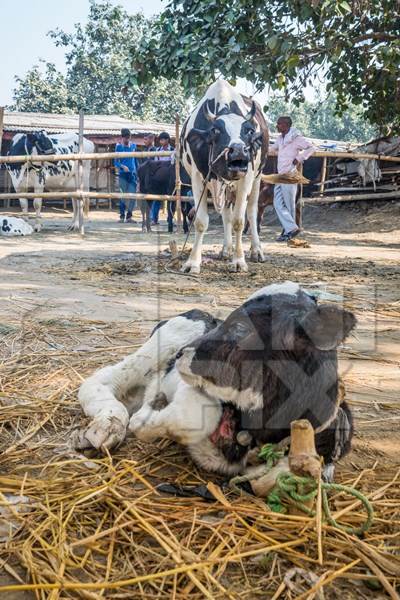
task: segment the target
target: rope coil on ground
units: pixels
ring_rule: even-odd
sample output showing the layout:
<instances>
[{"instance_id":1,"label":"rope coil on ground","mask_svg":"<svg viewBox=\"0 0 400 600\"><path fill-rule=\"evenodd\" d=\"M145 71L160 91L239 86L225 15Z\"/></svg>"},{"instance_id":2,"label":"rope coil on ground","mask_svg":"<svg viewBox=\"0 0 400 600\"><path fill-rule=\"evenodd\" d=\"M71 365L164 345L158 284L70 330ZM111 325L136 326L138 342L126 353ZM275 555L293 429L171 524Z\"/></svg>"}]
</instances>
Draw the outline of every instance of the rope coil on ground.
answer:
<instances>
[{"instance_id":1,"label":"rope coil on ground","mask_svg":"<svg viewBox=\"0 0 400 600\"><path fill-rule=\"evenodd\" d=\"M334 527L352 535L361 535L368 531L371 527L374 515L373 507L367 498L360 492L352 487L339 484L322 482L321 487L323 512L328 523ZM273 512L286 513L287 509L284 502L297 508L310 516L315 516L316 512L305 505L305 503L316 498L318 491L318 482L310 477L302 477L289 473L280 473L277 478L275 487L268 496L267 503ZM339 524L333 517L329 505L328 492L333 490L339 492L343 492L357 498L363 505L367 514L365 522L359 527L348 526Z\"/></svg>"}]
</instances>

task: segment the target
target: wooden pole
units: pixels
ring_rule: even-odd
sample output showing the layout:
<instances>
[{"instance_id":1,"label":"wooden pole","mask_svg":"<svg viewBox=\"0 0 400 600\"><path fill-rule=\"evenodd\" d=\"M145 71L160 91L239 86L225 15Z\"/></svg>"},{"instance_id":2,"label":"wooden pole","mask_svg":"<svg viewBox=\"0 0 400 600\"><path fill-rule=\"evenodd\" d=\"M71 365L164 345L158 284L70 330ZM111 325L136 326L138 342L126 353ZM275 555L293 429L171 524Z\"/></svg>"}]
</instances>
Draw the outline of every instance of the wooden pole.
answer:
<instances>
[{"instance_id":1,"label":"wooden pole","mask_svg":"<svg viewBox=\"0 0 400 600\"><path fill-rule=\"evenodd\" d=\"M296 222L298 227L302 229L303 219L303 208L304 204L303 199L303 183L300 183L300 195L298 201L298 207L296 207ZM300 163L298 169L301 175L302 177L303 175L303 165L304 164Z\"/></svg>"},{"instance_id":2,"label":"wooden pole","mask_svg":"<svg viewBox=\"0 0 400 600\"><path fill-rule=\"evenodd\" d=\"M182 221L181 198L181 191L180 166L180 126L179 116L180 115L176 114L175 119L175 177L176 175L175 191L177 199L176 209L177 211L177 231L179 234L182 230Z\"/></svg>"},{"instance_id":3,"label":"wooden pole","mask_svg":"<svg viewBox=\"0 0 400 600\"><path fill-rule=\"evenodd\" d=\"M321 174L320 191L322 195L324 193L326 177L327 175L327 157L325 157L324 156L321 170Z\"/></svg>"},{"instance_id":4,"label":"wooden pole","mask_svg":"<svg viewBox=\"0 0 400 600\"><path fill-rule=\"evenodd\" d=\"M2 153L2 140L3 136L4 120L4 113L5 109L4 107L0 107L0 157ZM11 200L8 199L4 200L4 207L8 209L9 207L10 201ZM9 178L8 172L6 172L5 181L8 176Z\"/></svg>"},{"instance_id":5,"label":"wooden pole","mask_svg":"<svg viewBox=\"0 0 400 600\"><path fill-rule=\"evenodd\" d=\"M79 232L81 236L84 236L84 204L85 200L83 196L84 188L83 165L83 160L80 160L78 164L78 174L79 188L81 195L78 201L79 219ZM79 153L83 155L83 147L84 125L84 112L82 108L79 113Z\"/></svg>"},{"instance_id":6,"label":"wooden pole","mask_svg":"<svg viewBox=\"0 0 400 600\"><path fill-rule=\"evenodd\" d=\"M352 201L367 200L372 201L377 200L400 199L400 190L387 192L378 193L373 191L373 188L370 193L357 194L357 193L346 195L325 196L324 198L317 197L313 198L306 198L305 201L308 204L317 204Z\"/></svg>"},{"instance_id":7,"label":"wooden pole","mask_svg":"<svg viewBox=\"0 0 400 600\"><path fill-rule=\"evenodd\" d=\"M94 160L130 157L142 158L147 157L166 156L170 156L174 153L171 151L156 151L152 152L146 151L134 151L136 152L106 153L72 153L64 156L64 160ZM323 157L346 158L350 158L354 160L363 159L374 159L389 162L400 163L400 156L388 156L379 154L365 153L315 151L312 157ZM56 162L60 161L60 154L55 155L27 155L0 157L0 163L8 163L32 161L33 162ZM269 156L276 156L276 152L271 151Z\"/></svg>"},{"instance_id":8,"label":"wooden pole","mask_svg":"<svg viewBox=\"0 0 400 600\"><path fill-rule=\"evenodd\" d=\"M155 194L133 193L121 193L113 192L109 193L97 192L85 192L84 196L90 198L117 199L121 198L130 199L145 200L149 201L153 200L170 201L176 202L177 200L176 196ZM13 199L24 198L30 199L40 197L44 199L80 198L82 195L81 191L77 191L73 192L48 192L38 193L32 192L10 193L0 193L0 200L9 198Z\"/></svg>"},{"instance_id":9,"label":"wooden pole","mask_svg":"<svg viewBox=\"0 0 400 600\"><path fill-rule=\"evenodd\" d=\"M291 422L291 443L288 457L289 461L289 469L295 475L303 477L311 477L316 480L320 480L321 470L321 463L315 447L315 433L311 423L307 420L304 419ZM300 515L304 514L301 510L293 506L289 506L289 514ZM303 503L309 508L312 508L315 500L312 499Z\"/></svg>"}]
</instances>

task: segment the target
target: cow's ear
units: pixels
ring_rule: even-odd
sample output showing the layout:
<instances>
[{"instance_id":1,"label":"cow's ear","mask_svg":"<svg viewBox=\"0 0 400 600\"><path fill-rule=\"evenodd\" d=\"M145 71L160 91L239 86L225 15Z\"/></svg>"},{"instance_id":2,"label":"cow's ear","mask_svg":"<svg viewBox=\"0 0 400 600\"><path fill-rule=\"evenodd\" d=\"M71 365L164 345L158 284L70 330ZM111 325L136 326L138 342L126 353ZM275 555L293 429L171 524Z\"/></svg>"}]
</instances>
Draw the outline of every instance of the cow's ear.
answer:
<instances>
[{"instance_id":1,"label":"cow's ear","mask_svg":"<svg viewBox=\"0 0 400 600\"><path fill-rule=\"evenodd\" d=\"M189 133L187 138L189 144L192 149L199 150L206 142L208 145L209 141L210 132L208 130L204 130L193 128Z\"/></svg>"},{"instance_id":2,"label":"cow's ear","mask_svg":"<svg viewBox=\"0 0 400 600\"><path fill-rule=\"evenodd\" d=\"M356 325L356 317L351 312L332 305L326 304L317 307L306 315L300 322L300 326L304 333L314 346L321 350L326 351L332 350L345 340Z\"/></svg>"}]
</instances>

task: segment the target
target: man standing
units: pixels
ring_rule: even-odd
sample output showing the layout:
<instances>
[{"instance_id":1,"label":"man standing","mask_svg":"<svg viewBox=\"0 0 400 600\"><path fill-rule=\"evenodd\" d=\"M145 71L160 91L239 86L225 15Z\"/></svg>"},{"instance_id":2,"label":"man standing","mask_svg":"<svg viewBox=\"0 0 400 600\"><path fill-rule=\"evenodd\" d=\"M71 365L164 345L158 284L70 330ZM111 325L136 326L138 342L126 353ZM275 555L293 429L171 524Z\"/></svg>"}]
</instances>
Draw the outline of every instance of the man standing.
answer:
<instances>
[{"instance_id":1,"label":"man standing","mask_svg":"<svg viewBox=\"0 0 400 600\"><path fill-rule=\"evenodd\" d=\"M290 117L286 116L280 116L277 121L277 129L280 135L274 144L270 145L270 149L278 152L277 173L288 173L294 170L314 153L316 149L311 142L301 135L299 131L292 127L292 121ZM276 240L282 242L287 241L299 234L300 230L295 220L296 212L296 202L297 184L276 184L274 191L274 207L283 228L281 235Z\"/></svg>"},{"instance_id":2,"label":"man standing","mask_svg":"<svg viewBox=\"0 0 400 600\"><path fill-rule=\"evenodd\" d=\"M173 149L170 143L170 135L164 131L159 134L159 140L160 146L155 149L158 151L172 151ZM155 200L153 203L151 216L153 224L157 226L159 218L159 213L161 206L161 201ZM169 201L167 207L168 215L168 223L169 231L172 226L172 209L171 204ZM160 161L171 161L171 156L162 156L160 157L155 157L155 160Z\"/></svg>"},{"instance_id":3,"label":"man standing","mask_svg":"<svg viewBox=\"0 0 400 600\"><path fill-rule=\"evenodd\" d=\"M119 177L119 186L122 193L136 193L137 175L137 165L135 157L125 157L127 158L115 159L114 164ZM136 144L131 142L131 134L129 129L123 128L121 131L121 143L116 144L115 152L131 152L136 151ZM128 208L126 212L126 203L124 198L121 198L119 203L120 217L120 222L129 222L136 223L132 219L132 212L136 206L136 202L133 198L128 200Z\"/></svg>"}]
</instances>

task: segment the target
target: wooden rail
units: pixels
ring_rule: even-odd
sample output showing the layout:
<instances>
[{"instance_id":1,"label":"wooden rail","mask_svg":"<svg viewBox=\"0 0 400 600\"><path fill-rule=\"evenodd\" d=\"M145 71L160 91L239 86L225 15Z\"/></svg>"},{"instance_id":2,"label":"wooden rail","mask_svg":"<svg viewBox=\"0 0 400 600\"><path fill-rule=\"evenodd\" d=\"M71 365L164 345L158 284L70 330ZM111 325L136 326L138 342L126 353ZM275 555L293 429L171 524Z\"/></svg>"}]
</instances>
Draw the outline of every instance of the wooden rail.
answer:
<instances>
[{"instance_id":1,"label":"wooden rail","mask_svg":"<svg viewBox=\"0 0 400 600\"><path fill-rule=\"evenodd\" d=\"M163 156L171 156L175 151L135 151L133 152L119 152L97 153L77 153L42 155L0 156L0 163L39 162L58 162L64 160L70 160L74 161L79 160L95 160L132 157L141 158ZM316 157L349 158L354 160L363 159L375 159L390 162L400 163L400 156L388 156L380 154L344 152L321 151L317 151L311 156ZM277 152L271 151L267 156L276 156Z\"/></svg>"}]
</instances>

